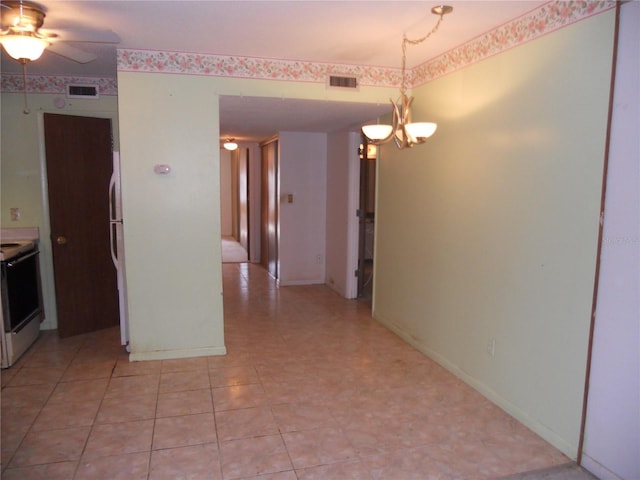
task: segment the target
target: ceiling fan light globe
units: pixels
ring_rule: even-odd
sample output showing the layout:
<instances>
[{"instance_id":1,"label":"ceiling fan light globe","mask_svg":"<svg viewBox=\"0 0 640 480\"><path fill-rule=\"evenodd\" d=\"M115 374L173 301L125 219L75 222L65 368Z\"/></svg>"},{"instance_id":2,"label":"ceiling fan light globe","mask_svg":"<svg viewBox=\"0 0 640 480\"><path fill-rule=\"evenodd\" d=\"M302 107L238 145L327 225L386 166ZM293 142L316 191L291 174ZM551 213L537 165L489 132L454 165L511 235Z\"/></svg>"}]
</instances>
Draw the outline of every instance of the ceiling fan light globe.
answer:
<instances>
[{"instance_id":1,"label":"ceiling fan light globe","mask_svg":"<svg viewBox=\"0 0 640 480\"><path fill-rule=\"evenodd\" d=\"M6 35L1 37L0 36L0 41L8 55L17 60L24 60L33 61L39 59L44 50L49 44L46 40L29 35Z\"/></svg>"},{"instance_id":2,"label":"ceiling fan light globe","mask_svg":"<svg viewBox=\"0 0 640 480\"><path fill-rule=\"evenodd\" d=\"M409 138L411 142L416 143L421 142L425 140L434 134L437 128L437 124L432 122L417 122L415 123L409 123L405 125L405 129Z\"/></svg>"},{"instance_id":3,"label":"ceiling fan light globe","mask_svg":"<svg viewBox=\"0 0 640 480\"><path fill-rule=\"evenodd\" d=\"M237 149L238 148L238 144L234 142L230 141L223 143L223 148L227 149L225 150L233 151Z\"/></svg>"},{"instance_id":4,"label":"ceiling fan light globe","mask_svg":"<svg viewBox=\"0 0 640 480\"><path fill-rule=\"evenodd\" d=\"M372 124L370 125L366 125L362 127L362 131L367 138L373 141L383 140L390 136L393 128L391 125L383 124Z\"/></svg>"}]
</instances>

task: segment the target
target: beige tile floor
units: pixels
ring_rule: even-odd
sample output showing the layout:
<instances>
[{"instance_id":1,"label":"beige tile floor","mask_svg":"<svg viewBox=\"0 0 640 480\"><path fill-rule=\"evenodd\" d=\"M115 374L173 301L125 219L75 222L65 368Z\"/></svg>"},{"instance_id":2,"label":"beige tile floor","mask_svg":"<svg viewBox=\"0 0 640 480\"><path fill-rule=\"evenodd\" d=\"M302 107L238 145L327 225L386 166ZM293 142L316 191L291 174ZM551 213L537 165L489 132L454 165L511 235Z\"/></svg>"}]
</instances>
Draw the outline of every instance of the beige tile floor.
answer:
<instances>
[{"instance_id":1,"label":"beige tile floor","mask_svg":"<svg viewBox=\"0 0 640 480\"><path fill-rule=\"evenodd\" d=\"M2 372L2 479L260 479L264 480L361 479L409 480L414 479L487 479L568 463L566 457L453 376L371 319L367 304L343 299L322 285L277 288L262 268L246 264L223 265L227 356L130 363L119 344L116 328L59 341L55 333L46 331L16 366Z\"/></svg>"}]
</instances>

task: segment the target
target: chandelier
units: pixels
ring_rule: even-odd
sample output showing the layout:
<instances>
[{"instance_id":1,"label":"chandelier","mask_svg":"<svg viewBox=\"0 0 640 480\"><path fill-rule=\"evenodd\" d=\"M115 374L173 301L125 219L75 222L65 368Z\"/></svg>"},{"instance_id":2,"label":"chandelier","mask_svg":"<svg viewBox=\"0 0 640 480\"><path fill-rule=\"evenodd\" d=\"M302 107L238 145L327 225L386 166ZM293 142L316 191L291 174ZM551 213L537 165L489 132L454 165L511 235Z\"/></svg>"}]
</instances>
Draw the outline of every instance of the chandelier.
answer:
<instances>
[{"instance_id":1,"label":"chandelier","mask_svg":"<svg viewBox=\"0 0 640 480\"><path fill-rule=\"evenodd\" d=\"M422 43L438 30L444 16L453 10L452 6L441 5L431 9L432 14L439 15L437 23L429 33L421 38L413 40L403 35L402 50L402 74L400 92L400 96L396 101L390 100L392 107L392 124L372 124L363 126L362 131L370 144L377 145L387 143L393 139L398 149L410 148L414 145L424 143L436 130L438 124L430 122L412 122L411 109L413 98L406 95L406 49L408 44L415 45Z\"/></svg>"},{"instance_id":2,"label":"chandelier","mask_svg":"<svg viewBox=\"0 0 640 480\"><path fill-rule=\"evenodd\" d=\"M238 147L238 145L233 138L228 138L227 141L223 143L223 148L229 151L233 151L237 149Z\"/></svg>"},{"instance_id":3,"label":"chandelier","mask_svg":"<svg viewBox=\"0 0 640 480\"><path fill-rule=\"evenodd\" d=\"M39 32L46 16L42 7L27 1L12 1L8 0L2 2L2 11L1 15L2 31L0 35L0 42L9 56L24 64L38 59L49 44L44 35Z\"/></svg>"}]
</instances>

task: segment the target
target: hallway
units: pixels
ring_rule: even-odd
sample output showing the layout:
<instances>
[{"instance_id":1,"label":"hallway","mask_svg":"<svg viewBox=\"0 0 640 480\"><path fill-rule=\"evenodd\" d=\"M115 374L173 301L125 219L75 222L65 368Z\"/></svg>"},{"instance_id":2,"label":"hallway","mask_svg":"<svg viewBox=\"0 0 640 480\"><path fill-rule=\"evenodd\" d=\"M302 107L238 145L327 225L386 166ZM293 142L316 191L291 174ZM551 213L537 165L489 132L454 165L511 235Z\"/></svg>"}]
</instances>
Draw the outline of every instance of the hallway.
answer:
<instances>
[{"instance_id":1,"label":"hallway","mask_svg":"<svg viewBox=\"0 0 640 480\"><path fill-rule=\"evenodd\" d=\"M373 479L396 480L423 479L487 479L569 463L566 457L450 374L371 319L367 304L343 299L324 286L278 287L259 265L223 264L227 356L129 363L118 341L118 331L113 329L60 341L54 332L46 332L18 364L2 373L2 478L93 479L217 479L324 480Z\"/></svg>"}]
</instances>

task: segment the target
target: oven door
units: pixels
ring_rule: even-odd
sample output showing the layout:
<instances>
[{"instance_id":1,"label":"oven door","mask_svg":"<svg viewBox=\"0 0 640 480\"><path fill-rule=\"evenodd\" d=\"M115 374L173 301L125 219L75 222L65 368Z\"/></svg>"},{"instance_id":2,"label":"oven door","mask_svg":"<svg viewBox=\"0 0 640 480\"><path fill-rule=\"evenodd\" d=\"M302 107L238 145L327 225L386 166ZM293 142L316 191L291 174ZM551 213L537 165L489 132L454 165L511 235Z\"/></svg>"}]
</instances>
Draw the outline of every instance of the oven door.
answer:
<instances>
[{"instance_id":1,"label":"oven door","mask_svg":"<svg viewBox=\"0 0 640 480\"><path fill-rule=\"evenodd\" d=\"M2 261L2 277L1 281L4 324L4 331L16 333L31 320L42 313L39 289L38 251L35 250L7 261Z\"/></svg>"}]
</instances>

